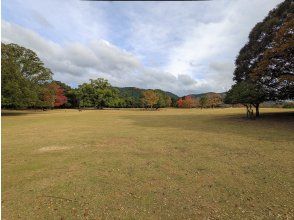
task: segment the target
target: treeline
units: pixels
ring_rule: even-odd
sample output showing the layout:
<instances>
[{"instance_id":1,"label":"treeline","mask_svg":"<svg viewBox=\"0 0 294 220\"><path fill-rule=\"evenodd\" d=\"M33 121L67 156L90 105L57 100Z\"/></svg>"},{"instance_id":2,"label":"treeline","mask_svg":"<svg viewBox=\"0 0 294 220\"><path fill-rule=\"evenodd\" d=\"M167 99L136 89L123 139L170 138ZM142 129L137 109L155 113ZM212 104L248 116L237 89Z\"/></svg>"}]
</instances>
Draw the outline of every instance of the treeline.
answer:
<instances>
[{"instance_id":1,"label":"treeline","mask_svg":"<svg viewBox=\"0 0 294 220\"><path fill-rule=\"evenodd\" d=\"M94 79L90 79L89 82L81 84L76 88L72 88L68 85L62 82L53 80L52 78L53 74L51 70L45 67L43 62L39 58L32 50L22 47L16 44L6 44L2 43L2 70L1 68L2 76L2 108L21 109L29 108L36 109L63 108L95 108L99 109L107 107L110 108L146 108L155 109L168 107L191 108L202 107L200 108L215 107L219 107L223 102L222 97L215 93L208 94L204 96L195 98L188 96L180 98L175 94L157 89L153 90L148 90L132 87L127 87L123 88L113 87L107 80L102 78Z\"/></svg>"},{"instance_id":2,"label":"treeline","mask_svg":"<svg viewBox=\"0 0 294 220\"><path fill-rule=\"evenodd\" d=\"M32 108L36 109L39 108L45 109L50 108L95 108L100 109L105 107L118 108L160 108L176 106L178 97L172 93L159 90L145 90L131 87L125 88L118 88L114 87L105 79L100 78L96 79L92 79L87 83L83 83L76 88L72 88L64 83L59 81L55 81L51 78L53 74L50 69L46 68L44 64L32 50L20 46L16 44L6 44L2 43L1 57L2 65L1 74L2 72L1 84L2 82L1 93L2 107L5 108L17 109Z\"/></svg>"},{"instance_id":3,"label":"treeline","mask_svg":"<svg viewBox=\"0 0 294 220\"><path fill-rule=\"evenodd\" d=\"M193 97L193 95L189 95L181 98L177 101L177 107L182 108L208 108L225 107L223 100L223 98L220 94L216 93L208 93L198 97Z\"/></svg>"}]
</instances>

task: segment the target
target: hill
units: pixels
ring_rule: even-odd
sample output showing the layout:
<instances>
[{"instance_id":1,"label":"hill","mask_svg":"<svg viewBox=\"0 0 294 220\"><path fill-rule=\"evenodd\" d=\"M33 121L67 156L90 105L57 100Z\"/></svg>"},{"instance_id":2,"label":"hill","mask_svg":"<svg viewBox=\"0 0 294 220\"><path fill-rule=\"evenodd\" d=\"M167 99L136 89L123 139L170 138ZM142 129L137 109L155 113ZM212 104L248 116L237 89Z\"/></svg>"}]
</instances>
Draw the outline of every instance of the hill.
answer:
<instances>
[{"instance_id":1,"label":"hill","mask_svg":"<svg viewBox=\"0 0 294 220\"><path fill-rule=\"evenodd\" d=\"M193 94L187 95L190 96L193 98L200 98L204 96L216 94L220 95L223 99L224 98L226 94L226 92L219 93L211 92L206 92L208 93Z\"/></svg>"},{"instance_id":2,"label":"hill","mask_svg":"<svg viewBox=\"0 0 294 220\"><path fill-rule=\"evenodd\" d=\"M133 87L116 87L119 91L121 95L121 96L126 97L140 98L143 92L147 90L148 89L144 89ZM173 99L177 99L179 98L176 94L166 91L165 91L158 89L156 89L154 90L160 92L158 93L163 93L167 95L168 96Z\"/></svg>"}]
</instances>

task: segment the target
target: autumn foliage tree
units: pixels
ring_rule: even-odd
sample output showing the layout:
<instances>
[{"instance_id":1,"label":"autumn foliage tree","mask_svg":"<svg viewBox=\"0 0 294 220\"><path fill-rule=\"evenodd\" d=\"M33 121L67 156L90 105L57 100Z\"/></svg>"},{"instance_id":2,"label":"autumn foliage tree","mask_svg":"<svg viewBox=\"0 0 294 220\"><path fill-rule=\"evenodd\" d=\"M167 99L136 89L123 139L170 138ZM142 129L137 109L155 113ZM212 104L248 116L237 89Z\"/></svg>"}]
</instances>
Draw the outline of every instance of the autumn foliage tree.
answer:
<instances>
[{"instance_id":1,"label":"autumn foliage tree","mask_svg":"<svg viewBox=\"0 0 294 220\"><path fill-rule=\"evenodd\" d=\"M264 101L270 101L290 99L294 99L294 75L293 71L294 67L294 4L293 0L284 0L278 7L271 11L265 19L254 27L249 36L249 41L240 51L235 63L236 67L234 74L234 80L236 83L229 92L229 94L234 94L235 100L236 102L238 100L236 96L238 94L243 95L238 99L243 102L245 93L240 93L239 90L246 85L246 87L253 87L255 91L246 93L250 96L247 100L254 100L254 106L256 110L256 116L259 117L259 105ZM258 97L252 97L256 93Z\"/></svg>"},{"instance_id":2,"label":"autumn foliage tree","mask_svg":"<svg viewBox=\"0 0 294 220\"><path fill-rule=\"evenodd\" d=\"M183 108L183 99L181 98L177 100L177 105L179 108Z\"/></svg>"},{"instance_id":3,"label":"autumn foliage tree","mask_svg":"<svg viewBox=\"0 0 294 220\"><path fill-rule=\"evenodd\" d=\"M48 84L46 88L44 88L43 93L43 99L44 103L43 107L51 107L49 108L55 107L59 107L63 105L67 102L67 98L64 94L64 89L56 83L55 82L51 82L53 83Z\"/></svg>"},{"instance_id":4,"label":"autumn foliage tree","mask_svg":"<svg viewBox=\"0 0 294 220\"><path fill-rule=\"evenodd\" d=\"M155 91L151 90L147 90L143 92L143 96L142 101L146 107L150 107L151 109L157 104L159 100L159 96L158 95Z\"/></svg>"},{"instance_id":5,"label":"autumn foliage tree","mask_svg":"<svg viewBox=\"0 0 294 220\"><path fill-rule=\"evenodd\" d=\"M216 107L223 103L223 101L221 95L214 93L210 94L209 94L205 97L207 97L207 101L206 105L207 105L212 108Z\"/></svg>"},{"instance_id":6,"label":"autumn foliage tree","mask_svg":"<svg viewBox=\"0 0 294 220\"><path fill-rule=\"evenodd\" d=\"M54 107L59 107L63 105L67 102L67 98L64 94L64 89L58 85L56 84L54 84L55 98Z\"/></svg>"},{"instance_id":7,"label":"autumn foliage tree","mask_svg":"<svg viewBox=\"0 0 294 220\"><path fill-rule=\"evenodd\" d=\"M256 66L250 74L250 77L260 83L267 94L267 99L290 99L294 97L294 72L293 74L294 66L294 14L290 14L281 25L278 30L275 34L271 43L271 46L267 47L263 53L262 57Z\"/></svg>"},{"instance_id":8,"label":"autumn foliage tree","mask_svg":"<svg viewBox=\"0 0 294 220\"><path fill-rule=\"evenodd\" d=\"M179 108L194 108L199 106L199 102L198 100L193 98L190 96L186 96L184 97L179 99L177 102Z\"/></svg>"}]
</instances>

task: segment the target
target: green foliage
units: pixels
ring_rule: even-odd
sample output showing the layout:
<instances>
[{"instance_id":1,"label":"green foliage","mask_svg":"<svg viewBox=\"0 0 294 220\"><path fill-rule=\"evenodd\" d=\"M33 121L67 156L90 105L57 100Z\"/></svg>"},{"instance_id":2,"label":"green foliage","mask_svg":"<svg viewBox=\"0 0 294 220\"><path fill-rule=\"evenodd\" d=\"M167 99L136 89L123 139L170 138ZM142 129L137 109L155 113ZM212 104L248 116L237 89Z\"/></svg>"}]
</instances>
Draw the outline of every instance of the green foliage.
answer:
<instances>
[{"instance_id":1,"label":"green foliage","mask_svg":"<svg viewBox=\"0 0 294 220\"><path fill-rule=\"evenodd\" d=\"M201 108L204 108L208 106L208 97L206 96L202 96L199 100L199 104Z\"/></svg>"},{"instance_id":2,"label":"green foliage","mask_svg":"<svg viewBox=\"0 0 294 220\"><path fill-rule=\"evenodd\" d=\"M72 89L70 90L65 92L66 97L68 98L68 102L66 103L65 107L70 108L78 108L80 104L79 96L79 92L78 89Z\"/></svg>"},{"instance_id":3,"label":"green foliage","mask_svg":"<svg viewBox=\"0 0 294 220\"><path fill-rule=\"evenodd\" d=\"M48 68L44 67L43 63L33 51L20 46L15 44L6 44L2 43L1 58L2 67L1 70L1 82L2 86L1 91L2 106L8 108L42 107L45 103L44 104L42 98L45 84L52 79L52 72Z\"/></svg>"},{"instance_id":4,"label":"green foliage","mask_svg":"<svg viewBox=\"0 0 294 220\"><path fill-rule=\"evenodd\" d=\"M292 0L286 0L275 9L261 22L254 27L249 36L249 42L242 48L236 61L236 69L234 73L234 80L238 83L245 81L249 81L255 84L266 93L265 100L273 100L290 99L294 97L294 77L293 73L294 65L294 40L293 36L294 20L294 4Z\"/></svg>"},{"instance_id":5,"label":"green foliage","mask_svg":"<svg viewBox=\"0 0 294 220\"><path fill-rule=\"evenodd\" d=\"M226 96L225 99L225 103L230 104L241 104L245 105L250 104L255 105L261 103L264 99L265 95L260 88L259 88L254 84L244 81L231 86L233 87L228 91Z\"/></svg>"},{"instance_id":6,"label":"green foliage","mask_svg":"<svg viewBox=\"0 0 294 220\"><path fill-rule=\"evenodd\" d=\"M236 83L227 94L226 101L228 103L240 103L246 105L247 109L251 109L251 105L254 105L256 109L256 116L259 116L259 104L265 101L285 100L294 98L294 77L293 73L294 65L294 40L293 36L294 22L294 4L292 0L286 0L275 9L271 11L265 19L254 27L249 36L249 41L241 50L235 62L236 68L234 72L234 79Z\"/></svg>"},{"instance_id":7,"label":"green foliage","mask_svg":"<svg viewBox=\"0 0 294 220\"><path fill-rule=\"evenodd\" d=\"M170 96L166 93L161 90L155 90L155 91L159 98L157 103L154 105L158 108L161 108L170 107L172 103L172 100Z\"/></svg>"},{"instance_id":8,"label":"green foliage","mask_svg":"<svg viewBox=\"0 0 294 220\"><path fill-rule=\"evenodd\" d=\"M78 92L78 96L80 100L80 106L85 107L92 107L99 108L108 107L115 103L119 102L114 100L118 98L118 91L112 87L108 81L102 78L95 79L97 80L90 79L90 83L85 83L79 86Z\"/></svg>"},{"instance_id":9,"label":"green foliage","mask_svg":"<svg viewBox=\"0 0 294 220\"><path fill-rule=\"evenodd\" d=\"M119 96L120 98L124 100L124 103L125 107L132 108L138 108L142 107L142 101L141 103L142 94L143 90L138 88L132 87L124 87L122 88L115 88L118 90Z\"/></svg>"},{"instance_id":10,"label":"green foliage","mask_svg":"<svg viewBox=\"0 0 294 220\"><path fill-rule=\"evenodd\" d=\"M125 99L125 107L138 108L143 106L142 100L144 91L146 91L147 90L133 87L124 87L122 88L117 88L119 91L119 95L124 101ZM157 90L153 90L158 94L159 98L159 102L155 104L155 107L160 108L168 107L173 106L175 107L178 96L172 93L156 89Z\"/></svg>"}]
</instances>

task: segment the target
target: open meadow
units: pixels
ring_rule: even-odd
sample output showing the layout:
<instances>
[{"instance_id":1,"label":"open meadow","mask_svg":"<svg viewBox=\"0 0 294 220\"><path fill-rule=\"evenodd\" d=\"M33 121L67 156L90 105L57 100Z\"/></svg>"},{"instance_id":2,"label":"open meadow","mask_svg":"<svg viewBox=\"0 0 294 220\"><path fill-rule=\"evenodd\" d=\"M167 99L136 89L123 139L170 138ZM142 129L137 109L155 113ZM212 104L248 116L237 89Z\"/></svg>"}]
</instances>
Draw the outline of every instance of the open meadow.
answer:
<instances>
[{"instance_id":1,"label":"open meadow","mask_svg":"<svg viewBox=\"0 0 294 220\"><path fill-rule=\"evenodd\" d=\"M127 109L123 110L87 110L80 112L76 110L28 111L2 111L2 219L180 219L294 219L294 111L282 109L261 109L261 118L257 120L245 120L245 109L231 109L162 109L158 111L148 111Z\"/></svg>"}]
</instances>

